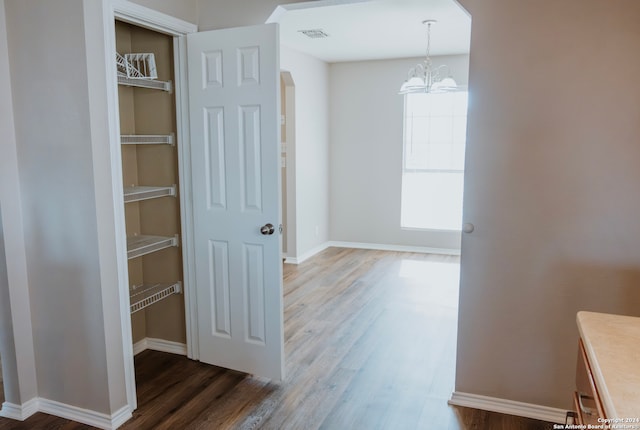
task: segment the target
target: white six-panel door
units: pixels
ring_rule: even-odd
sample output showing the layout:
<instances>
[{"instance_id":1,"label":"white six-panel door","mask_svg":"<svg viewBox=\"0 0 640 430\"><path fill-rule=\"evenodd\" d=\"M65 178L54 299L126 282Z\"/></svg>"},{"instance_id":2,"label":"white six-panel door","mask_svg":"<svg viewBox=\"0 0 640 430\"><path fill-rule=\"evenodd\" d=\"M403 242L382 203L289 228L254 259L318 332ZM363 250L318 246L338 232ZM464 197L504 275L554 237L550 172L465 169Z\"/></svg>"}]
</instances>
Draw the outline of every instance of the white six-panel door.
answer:
<instances>
[{"instance_id":1,"label":"white six-panel door","mask_svg":"<svg viewBox=\"0 0 640 430\"><path fill-rule=\"evenodd\" d=\"M279 117L279 40L277 24L228 29L190 34L187 39L195 253L198 336L200 361L278 380L284 377L282 271L278 225L280 214Z\"/></svg>"}]
</instances>

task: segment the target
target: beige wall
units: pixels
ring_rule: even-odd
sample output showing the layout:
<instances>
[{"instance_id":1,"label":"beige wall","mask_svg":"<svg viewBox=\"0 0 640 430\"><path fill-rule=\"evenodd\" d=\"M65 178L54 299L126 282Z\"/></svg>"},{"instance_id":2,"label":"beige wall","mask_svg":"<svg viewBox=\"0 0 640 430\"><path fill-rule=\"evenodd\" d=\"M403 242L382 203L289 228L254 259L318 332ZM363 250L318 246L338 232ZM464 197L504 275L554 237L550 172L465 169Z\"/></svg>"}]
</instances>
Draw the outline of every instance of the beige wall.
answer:
<instances>
[{"instance_id":1,"label":"beige wall","mask_svg":"<svg viewBox=\"0 0 640 430\"><path fill-rule=\"evenodd\" d=\"M636 0L580 0L515 2L511 0L462 1L472 12L472 36L470 66L470 100L465 191L465 221L476 224L474 233L463 237L456 391L569 409L575 369L577 333L574 314L580 309L636 315L640 315L640 201L637 190L640 183L640 86L636 85L640 70L640 59L636 54L640 41L640 3Z\"/></svg>"}]
</instances>

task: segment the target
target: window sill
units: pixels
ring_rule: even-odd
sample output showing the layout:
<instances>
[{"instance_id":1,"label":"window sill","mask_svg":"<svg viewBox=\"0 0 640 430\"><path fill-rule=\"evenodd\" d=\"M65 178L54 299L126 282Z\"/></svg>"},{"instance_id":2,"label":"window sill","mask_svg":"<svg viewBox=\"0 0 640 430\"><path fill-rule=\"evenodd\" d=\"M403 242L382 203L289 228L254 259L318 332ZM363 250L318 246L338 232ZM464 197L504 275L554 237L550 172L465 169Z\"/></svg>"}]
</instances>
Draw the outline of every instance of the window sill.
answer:
<instances>
[{"instance_id":1,"label":"window sill","mask_svg":"<svg viewBox=\"0 0 640 430\"><path fill-rule=\"evenodd\" d=\"M454 233L460 233L462 232L461 228L459 229L445 229L429 228L407 227L402 227L401 225L401 230L406 231L412 231L433 232Z\"/></svg>"}]
</instances>

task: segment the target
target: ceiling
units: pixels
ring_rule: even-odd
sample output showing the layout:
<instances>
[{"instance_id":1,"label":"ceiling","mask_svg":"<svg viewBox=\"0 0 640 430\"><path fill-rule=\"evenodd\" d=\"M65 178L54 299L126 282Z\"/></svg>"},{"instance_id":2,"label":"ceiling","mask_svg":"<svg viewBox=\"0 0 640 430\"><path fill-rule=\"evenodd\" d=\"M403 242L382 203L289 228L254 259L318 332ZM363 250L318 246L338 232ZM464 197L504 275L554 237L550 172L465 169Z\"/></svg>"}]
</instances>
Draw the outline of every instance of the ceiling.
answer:
<instances>
[{"instance_id":1,"label":"ceiling","mask_svg":"<svg viewBox=\"0 0 640 430\"><path fill-rule=\"evenodd\" d=\"M431 38L431 55L467 54L469 50L471 20L467 13L453 0L374 0L370 1L354 0L325 0L313 2L302 3L303 7L283 8L287 10L272 21L280 23L280 35L282 45L313 56L330 63L336 62L415 57L424 56L426 51L426 26L421 23L428 18L439 21L432 25ZM318 29L329 35L325 38L309 38L299 30Z\"/></svg>"}]
</instances>

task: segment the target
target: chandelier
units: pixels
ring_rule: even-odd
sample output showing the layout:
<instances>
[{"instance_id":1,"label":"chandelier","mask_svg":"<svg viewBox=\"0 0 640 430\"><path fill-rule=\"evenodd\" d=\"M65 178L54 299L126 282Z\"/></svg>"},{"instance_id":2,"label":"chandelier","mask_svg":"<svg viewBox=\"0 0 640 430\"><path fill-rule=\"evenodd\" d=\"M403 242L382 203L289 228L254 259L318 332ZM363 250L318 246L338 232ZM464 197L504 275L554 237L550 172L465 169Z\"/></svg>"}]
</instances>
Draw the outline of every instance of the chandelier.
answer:
<instances>
[{"instance_id":1,"label":"chandelier","mask_svg":"<svg viewBox=\"0 0 640 430\"><path fill-rule=\"evenodd\" d=\"M402 85L399 94L420 93L439 93L452 92L457 90L457 85L451 74L448 66L442 65L434 68L430 57L431 35L431 26L437 20L425 20L422 23L427 25L427 43L426 56L425 60L409 70L407 79Z\"/></svg>"}]
</instances>

